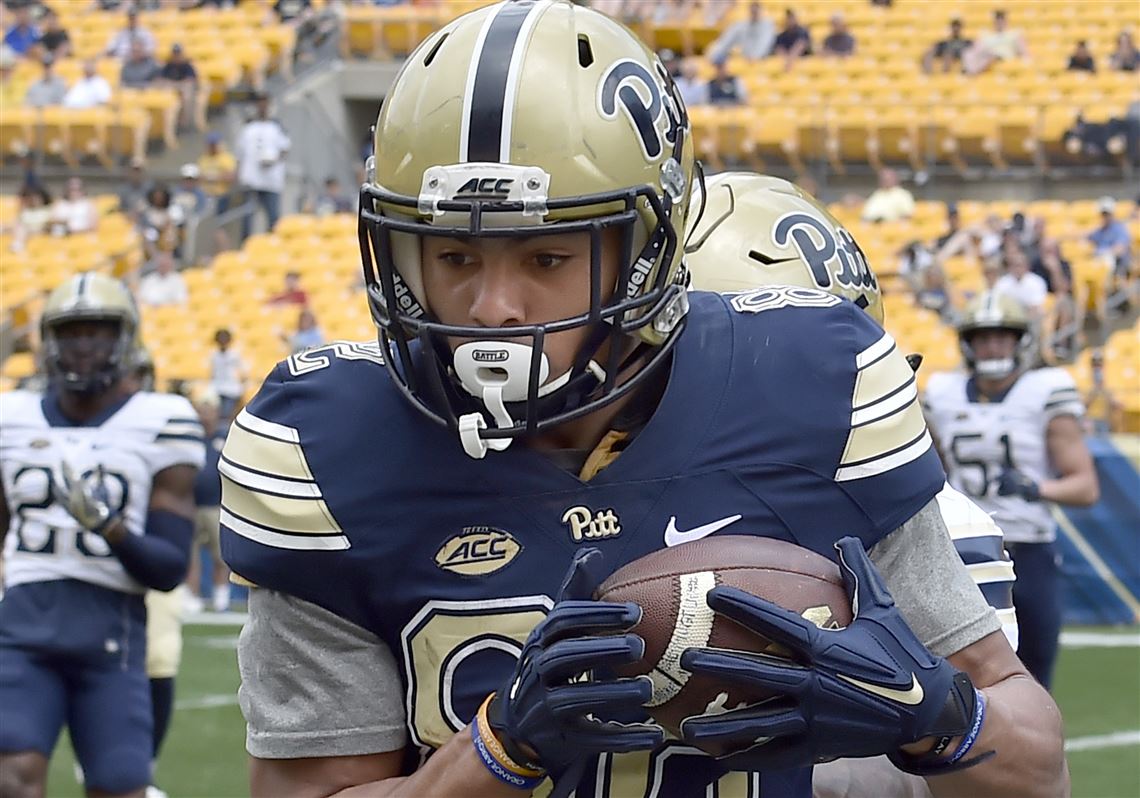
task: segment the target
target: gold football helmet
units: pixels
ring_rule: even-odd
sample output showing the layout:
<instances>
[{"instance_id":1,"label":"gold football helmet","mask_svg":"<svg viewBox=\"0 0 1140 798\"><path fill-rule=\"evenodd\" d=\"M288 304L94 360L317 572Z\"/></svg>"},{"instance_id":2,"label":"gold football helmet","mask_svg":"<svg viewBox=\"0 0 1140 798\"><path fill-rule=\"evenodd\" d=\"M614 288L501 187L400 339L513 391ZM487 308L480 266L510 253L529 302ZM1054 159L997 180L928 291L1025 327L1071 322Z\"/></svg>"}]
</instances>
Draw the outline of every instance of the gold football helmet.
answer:
<instances>
[{"instance_id":1,"label":"gold football helmet","mask_svg":"<svg viewBox=\"0 0 1140 798\"><path fill-rule=\"evenodd\" d=\"M119 280L97 272L82 272L71 278L51 292L45 304L40 323L42 346L42 361L50 380L63 390L88 394L100 393L112 387L132 367L134 344L139 318L134 300L126 286ZM113 326L113 336L101 336L92 332L89 323L105 323Z\"/></svg>"},{"instance_id":2,"label":"gold football helmet","mask_svg":"<svg viewBox=\"0 0 1140 798\"><path fill-rule=\"evenodd\" d=\"M681 241L695 168L688 116L669 75L655 54L625 27L602 14L564 0L521 0L485 7L460 17L430 36L408 58L384 102L375 127L374 152L361 193L359 230L368 298L390 372L407 398L429 417L459 433L469 454L480 458L488 448L501 449L519 435L541 431L592 411L635 388L672 347L688 308L681 262ZM593 242L590 312L541 324L483 328L446 325L434 318L421 279L420 237L528 237L571 232L588 232ZM544 335L572 329L590 330L569 372L550 375L542 349ZM620 230L624 247L617 286L601 286L600 236L608 229ZM448 337L471 341L452 354ZM610 356L594 360L608 340Z\"/></svg>"},{"instance_id":3,"label":"gold football helmet","mask_svg":"<svg viewBox=\"0 0 1140 798\"><path fill-rule=\"evenodd\" d=\"M1001 379L1024 367L1031 365L1033 355L1034 341L1028 313L1022 304L1011 297L988 291L976 297L967 304L957 325L960 349L968 369L975 375L991 379ZM978 331L995 329L1009 331L1017 335L1017 345L1012 357L982 360L977 359L971 344L972 335Z\"/></svg>"},{"instance_id":4,"label":"gold football helmet","mask_svg":"<svg viewBox=\"0 0 1140 798\"><path fill-rule=\"evenodd\" d=\"M722 292L744 291L767 285L790 285L817 288L852 300L882 325L885 318L879 284L857 242L820 202L797 186L780 178L744 172L726 172L707 179L703 197L694 197L694 205L704 205L702 214L690 216L691 226L686 239L685 262L692 275L692 288Z\"/></svg>"}]
</instances>

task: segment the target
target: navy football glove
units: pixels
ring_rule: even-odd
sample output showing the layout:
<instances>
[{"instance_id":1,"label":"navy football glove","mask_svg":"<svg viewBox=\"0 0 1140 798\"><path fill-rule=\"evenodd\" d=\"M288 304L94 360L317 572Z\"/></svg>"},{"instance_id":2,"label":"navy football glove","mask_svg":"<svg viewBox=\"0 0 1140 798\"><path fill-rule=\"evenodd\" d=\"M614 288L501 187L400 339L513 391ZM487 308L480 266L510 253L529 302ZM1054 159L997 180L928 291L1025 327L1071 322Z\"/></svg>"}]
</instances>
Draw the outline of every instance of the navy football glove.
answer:
<instances>
[{"instance_id":1,"label":"navy football glove","mask_svg":"<svg viewBox=\"0 0 1140 798\"><path fill-rule=\"evenodd\" d=\"M681 664L685 670L778 695L769 701L716 715L703 715L682 722L684 740L707 751L728 752L720 760L733 770L764 770L800 767L840 757L863 757L896 752L904 745L929 736L958 737L970 728L977 696L971 683L943 658L932 655L908 627L858 538L848 537L837 542L844 583L853 608L854 620L841 630L823 630L793 612L741 590L723 585L708 591L709 607L756 633L790 649L795 661L735 651L690 648L682 655Z\"/></svg>"},{"instance_id":2,"label":"navy football glove","mask_svg":"<svg viewBox=\"0 0 1140 798\"><path fill-rule=\"evenodd\" d=\"M596 753L652 749L663 742L663 729L650 723L619 723L616 718L645 717L644 706L652 695L650 678L607 678L604 674L606 667L635 662L643 656L644 642L641 636L625 633L639 621L642 610L634 604L593 601L589 598L600 582L601 551L591 548L577 552L551 612L533 630L526 641L514 673L498 691L488 709L488 718L495 735L515 762L547 771L556 781L575 764Z\"/></svg>"},{"instance_id":3,"label":"navy football glove","mask_svg":"<svg viewBox=\"0 0 1140 798\"><path fill-rule=\"evenodd\" d=\"M1031 502L1040 501L1040 489L1038 483L1033 480L1022 472L1012 468L1005 468L998 477L998 495L1003 496L1017 495Z\"/></svg>"}]
</instances>

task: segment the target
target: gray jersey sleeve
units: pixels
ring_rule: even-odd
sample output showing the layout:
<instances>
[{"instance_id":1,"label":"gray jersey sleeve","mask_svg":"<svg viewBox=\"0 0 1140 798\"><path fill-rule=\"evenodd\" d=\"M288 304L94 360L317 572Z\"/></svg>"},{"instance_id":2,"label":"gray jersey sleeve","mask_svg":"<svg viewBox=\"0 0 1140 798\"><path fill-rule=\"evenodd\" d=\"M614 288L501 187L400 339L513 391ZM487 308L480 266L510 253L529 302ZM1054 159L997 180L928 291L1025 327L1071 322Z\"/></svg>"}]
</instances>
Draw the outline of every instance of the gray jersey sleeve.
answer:
<instances>
[{"instance_id":1,"label":"gray jersey sleeve","mask_svg":"<svg viewBox=\"0 0 1140 798\"><path fill-rule=\"evenodd\" d=\"M900 611L912 629L931 652L939 656L949 656L1001 628L1001 623L967 570L954 546L936 500L932 500L910 519L870 549L870 557L882 575Z\"/></svg>"},{"instance_id":2,"label":"gray jersey sleeve","mask_svg":"<svg viewBox=\"0 0 1140 798\"><path fill-rule=\"evenodd\" d=\"M238 657L241 680L239 702L247 724L247 751L254 757L269 759L358 755L400 750L407 744L401 681L397 665L389 647L373 634L317 606L285 594L263 589L252 589L249 601L249 617L239 637Z\"/></svg>"}]
</instances>

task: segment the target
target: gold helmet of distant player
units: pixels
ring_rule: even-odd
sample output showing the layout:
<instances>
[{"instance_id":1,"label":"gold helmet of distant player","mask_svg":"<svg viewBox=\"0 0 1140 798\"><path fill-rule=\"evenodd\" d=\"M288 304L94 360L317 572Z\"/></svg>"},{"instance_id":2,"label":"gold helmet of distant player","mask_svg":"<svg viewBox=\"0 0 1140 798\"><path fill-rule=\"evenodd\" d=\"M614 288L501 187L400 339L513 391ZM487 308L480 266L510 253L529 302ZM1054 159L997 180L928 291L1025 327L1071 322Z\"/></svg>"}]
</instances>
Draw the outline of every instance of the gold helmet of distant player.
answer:
<instances>
[{"instance_id":1,"label":"gold helmet of distant player","mask_svg":"<svg viewBox=\"0 0 1140 798\"><path fill-rule=\"evenodd\" d=\"M988 291L976 297L967 304L957 325L960 346L967 368L975 375L991 379L1001 379L1030 364L1034 342L1028 313L1022 304L1011 297ZM1008 330L1017 336L1017 345L1011 357L981 360L976 357L971 341L974 334L981 330Z\"/></svg>"},{"instance_id":2,"label":"gold helmet of distant player","mask_svg":"<svg viewBox=\"0 0 1140 798\"><path fill-rule=\"evenodd\" d=\"M686 239L685 262L692 275L692 288L722 292L744 291L767 285L790 285L817 288L854 301L880 324L885 320L879 284L858 244L822 204L798 186L779 178L744 172L727 172L706 180L703 213L690 215L691 226Z\"/></svg>"},{"instance_id":3,"label":"gold helmet of distant player","mask_svg":"<svg viewBox=\"0 0 1140 798\"><path fill-rule=\"evenodd\" d=\"M680 247L695 169L689 119L674 84L657 56L623 25L593 10L562 0L523 0L492 5L461 16L434 33L409 56L385 100L375 127L374 153L361 194L360 231L368 299L390 371L406 397L426 415L456 431L473 457L589 412L633 389L673 346L688 308ZM424 296L420 259L420 237L528 237L571 232L588 232L594 243L591 273L591 307L587 313L546 323L511 327L461 328L439 323ZM545 335L572 329L589 330L570 370L552 375L541 347ZM601 237L606 230L619 230L623 250L617 286L601 286ZM448 338L467 341L451 353ZM608 341L609 356L598 355Z\"/></svg>"},{"instance_id":4,"label":"gold helmet of distant player","mask_svg":"<svg viewBox=\"0 0 1140 798\"><path fill-rule=\"evenodd\" d=\"M62 390L85 394L96 394L108 390L132 367L134 344L139 318L134 300L126 286L119 280L97 272L82 272L71 278L51 292L45 304L40 321L43 363L51 382Z\"/></svg>"}]
</instances>

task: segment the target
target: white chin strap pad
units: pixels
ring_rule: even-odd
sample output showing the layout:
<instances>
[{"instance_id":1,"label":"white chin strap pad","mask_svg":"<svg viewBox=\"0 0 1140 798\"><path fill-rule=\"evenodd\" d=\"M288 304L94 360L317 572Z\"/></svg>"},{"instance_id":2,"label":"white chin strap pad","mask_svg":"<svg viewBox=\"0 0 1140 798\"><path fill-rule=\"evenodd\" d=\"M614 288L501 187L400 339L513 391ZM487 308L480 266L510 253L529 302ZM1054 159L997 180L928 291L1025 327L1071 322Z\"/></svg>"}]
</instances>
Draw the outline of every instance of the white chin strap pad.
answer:
<instances>
[{"instance_id":1,"label":"white chin strap pad","mask_svg":"<svg viewBox=\"0 0 1140 798\"><path fill-rule=\"evenodd\" d=\"M533 346L509 341L481 341L462 344L453 353L453 367L462 387L482 402L500 428L513 426L514 421L507 410L506 403L525 401L528 395ZM460 438L466 453L480 460L489 448L498 451L507 449L512 439L482 439L477 432L487 426L481 414L473 413L460 417ZM545 383L549 375L549 360L542 352L539 367L539 385Z\"/></svg>"},{"instance_id":2,"label":"white chin strap pad","mask_svg":"<svg viewBox=\"0 0 1140 798\"><path fill-rule=\"evenodd\" d=\"M453 352L453 368L463 388L482 402L500 429L513 426L515 422L506 408L506 402L525 402L529 393L531 363L534 351L532 346L510 341L479 341L462 344ZM482 439L478 431L487 427L486 421L480 413L470 413L459 418L460 438L466 454L477 459L484 457L488 449L504 451L511 443L511 438ZM569 371L550 381L550 361L545 353L540 353L536 396L544 396L566 384L571 376ZM592 360L586 369L601 383L606 379L605 371Z\"/></svg>"}]
</instances>

